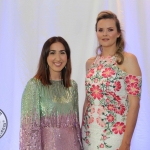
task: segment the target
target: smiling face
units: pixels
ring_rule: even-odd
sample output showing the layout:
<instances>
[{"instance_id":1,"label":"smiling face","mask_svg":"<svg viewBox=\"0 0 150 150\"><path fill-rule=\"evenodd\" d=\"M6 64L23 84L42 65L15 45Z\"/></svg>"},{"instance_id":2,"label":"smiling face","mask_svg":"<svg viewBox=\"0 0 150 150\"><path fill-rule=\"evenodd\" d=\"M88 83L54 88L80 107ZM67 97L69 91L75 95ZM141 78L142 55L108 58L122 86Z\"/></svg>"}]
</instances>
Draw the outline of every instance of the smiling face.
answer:
<instances>
[{"instance_id":1,"label":"smiling face","mask_svg":"<svg viewBox=\"0 0 150 150\"><path fill-rule=\"evenodd\" d=\"M53 43L50 47L50 50L47 58L47 62L49 67L51 77L52 77L59 74L60 75L62 70L65 66L67 62L67 55L65 49L65 48L62 43L58 42L55 42L57 43Z\"/></svg>"},{"instance_id":2,"label":"smiling face","mask_svg":"<svg viewBox=\"0 0 150 150\"><path fill-rule=\"evenodd\" d=\"M115 20L111 19L102 19L98 21L97 26L97 37L100 44L103 48L108 47L115 47L116 45L117 38L120 36L120 33L118 33L116 25Z\"/></svg>"}]
</instances>

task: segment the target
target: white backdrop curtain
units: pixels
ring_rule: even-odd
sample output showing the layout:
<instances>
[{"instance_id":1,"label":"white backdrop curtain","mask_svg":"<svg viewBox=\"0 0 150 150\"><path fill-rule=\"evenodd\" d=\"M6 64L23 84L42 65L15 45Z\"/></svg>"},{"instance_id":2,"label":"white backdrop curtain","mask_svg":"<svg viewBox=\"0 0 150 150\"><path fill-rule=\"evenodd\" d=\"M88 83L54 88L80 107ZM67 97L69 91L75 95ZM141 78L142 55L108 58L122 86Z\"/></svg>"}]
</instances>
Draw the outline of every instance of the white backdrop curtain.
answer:
<instances>
[{"instance_id":1,"label":"white backdrop curtain","mask_svg":"<svg viewBox=\"0 0 150 150\"><path fill-rule=\"evenodd\" d=\"M36 72L40 54L44 43L50 36L62 36L67 40L71 48L72 64L73 71L72 73L72 77L78 84L80 115L80 119L81 121L82 108L85 96L85 89L84 85L85 73L85 63L88 58L95 55L95 51L98 44L95 32L95 22L98 13L103 10L110 10L117 14L123 29L126 42L126 51L133 53L137 56L143 75L143 80L141 104L138 120L132 141L131 150L150 150L149 142L150 140L150 121L149 117L150 111L150 49L149 45L150 41L150 25L149 12L150 0L74 0L0 0L0 109L6 114L8 121L8 128L4 136L0 140L0 150L19 150L19 137L20 117L21 99L22 93L27 82Z\"/></svg>"}]
</instances>

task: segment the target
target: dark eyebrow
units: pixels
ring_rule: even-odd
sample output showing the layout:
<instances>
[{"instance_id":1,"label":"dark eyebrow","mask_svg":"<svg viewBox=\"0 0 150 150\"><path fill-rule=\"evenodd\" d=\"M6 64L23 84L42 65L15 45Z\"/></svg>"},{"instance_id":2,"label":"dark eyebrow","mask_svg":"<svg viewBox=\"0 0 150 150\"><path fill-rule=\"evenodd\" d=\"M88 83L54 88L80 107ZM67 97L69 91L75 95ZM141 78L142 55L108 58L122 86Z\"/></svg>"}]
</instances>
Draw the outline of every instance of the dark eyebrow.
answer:
<instances>
[{"instance_id":1,"label":"dark eyebrow","mask_svg":"<svg viewBox=\"0 0 150 150\"><path fill-rule=\"evenodd\" d=\"M100 27L98 28L102 29L104 28ZM113 27L107 27L110 28L115 28Z\"/></svg>"},{"instance_id":2,"label":"dark eyebrow","mask_svg":"<svg viewBox=\"0 0 150 150\"><path fill-rule=\"evenodd\" d=\"M48 51L53 51L53 52L57 50L50 50ZM62 52L63 51L67 51L65 50L59 50Z\"/></svg>"},{"instance_id":3,"label":"dark eyebrow","mask_svg":"<svg viewBox=\"0 0 150 150\"><path fill-rule=\"evenodd\" d=\"M107 27L110 28L115 28L113 27Z\"/></svg>"}]
</instances>

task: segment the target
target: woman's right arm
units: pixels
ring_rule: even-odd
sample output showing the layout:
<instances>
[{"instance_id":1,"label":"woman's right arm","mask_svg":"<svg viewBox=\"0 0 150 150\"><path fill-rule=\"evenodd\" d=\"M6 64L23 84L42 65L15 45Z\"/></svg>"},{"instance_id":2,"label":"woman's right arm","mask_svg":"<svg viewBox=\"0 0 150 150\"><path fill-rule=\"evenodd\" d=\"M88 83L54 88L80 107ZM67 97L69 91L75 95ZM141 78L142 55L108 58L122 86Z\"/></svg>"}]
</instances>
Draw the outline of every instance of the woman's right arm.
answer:
<instances>
[{"instance_id":1,"label":"woman's right arm","mask_svg":"<svg viewBox=\"0 0 150 150\"><path fill-rule=\"evenodd\" d=\"M85 98L84 104L83 107L82 118L82 122L84 119L85 109L86 109L88 102L89 101Z\"/></svg>"},{"instance_id":2,"label":"woman's right arm","mask_svg":"<svg viewBox=\"0 0 150 150\"><path fill-rule=\"evenodd\" d=\"M27 84L24 91L22 96L21 113L21 118L20 135L20 150L42 150L41 145L41 140L40 123L40 115L39 98L38 81L35 79L31 79Z\"/></svg>"},{"instance_id":3,"label":"woman's right arm","mask_svg":"<svg viewBox=\"0 0 150 150\"><path fill-rule=\"evenodd\" d=\"M93 58L88 59L86 63L86 73L87 73L89 69L95 60L96 57L91 57ZM83 107L82 118L82 122L84 119L85 109L86 109L88 102L87 97L86 95Z\"/></svg>"}]
</instances>

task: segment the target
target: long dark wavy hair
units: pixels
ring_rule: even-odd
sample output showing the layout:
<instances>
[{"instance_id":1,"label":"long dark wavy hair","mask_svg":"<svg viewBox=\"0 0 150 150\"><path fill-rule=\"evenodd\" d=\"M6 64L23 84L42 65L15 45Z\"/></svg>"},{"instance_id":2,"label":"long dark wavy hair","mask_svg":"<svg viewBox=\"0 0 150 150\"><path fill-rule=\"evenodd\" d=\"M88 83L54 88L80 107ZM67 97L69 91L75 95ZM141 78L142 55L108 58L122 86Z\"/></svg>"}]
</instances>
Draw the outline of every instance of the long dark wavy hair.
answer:
<instances>
[{"instance_id":1,"label":"long dark wavy hair","mask_svg":"<svg viewBox=\"0 0 150 150\"><path fill-rule=\"evenodd\" d=\"M71 82L70 77L71 79L71 73L72 69L71 67L70 48L68 44L65 39L59 36L57 37L54 36L54 37L49 38L44 44L42 50L40 58L37 72L35 76L34 77L42 82L43 85L50 85L52 84L50 80L50 72L48 67L47 58L49 54L50 48L50 46L54 43L58 42L62 43L65 48L65 49L67 56L67 62L66 66L62 69L61 74L61 78L64 86L67 88L71 86Z\"/></svg>"},{"instance_id":2,"label":"long dark wavy hair","mask_svg":"<svg viewBox=\"0 0 150 150\"><path fill-rule=\"evenodd\" d=\"M123 35L121 28L120 23L116 15L110 11L103 11L99 13L96 20L95 29L97 33L97 24L100 20L105 19L113 19L115 21L117 30L120 35L117 39L116 44L117 50L116 48L116 53L120 58L120 60L117 60L117 64L121 65L123 63L124 59L124 58L123 54L125 46L125 43ZM101 46L100 46L97 48L101 50Z\"/></svg>"}]
</instances>

